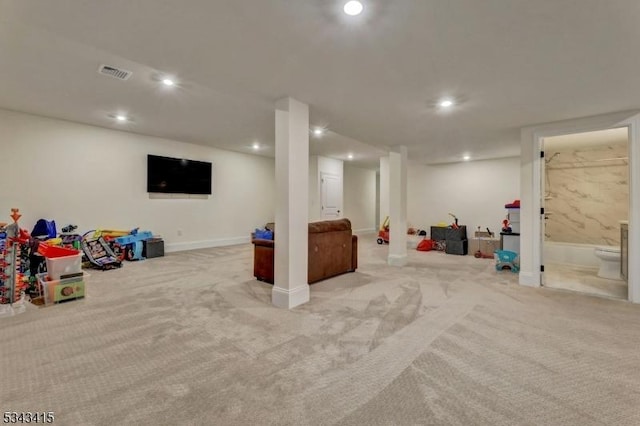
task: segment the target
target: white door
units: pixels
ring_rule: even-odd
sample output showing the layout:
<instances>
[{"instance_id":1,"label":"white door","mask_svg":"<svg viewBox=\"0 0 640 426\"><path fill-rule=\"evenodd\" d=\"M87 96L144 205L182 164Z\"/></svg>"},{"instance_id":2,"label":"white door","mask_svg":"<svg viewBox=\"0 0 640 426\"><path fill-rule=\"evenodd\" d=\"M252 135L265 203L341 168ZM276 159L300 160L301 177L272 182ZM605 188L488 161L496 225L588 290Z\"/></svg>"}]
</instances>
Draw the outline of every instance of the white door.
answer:
<instances>
[{"instance_id":1,"label":"white door","mask_svg":"<svg viewBox=\"0 0 640 426\"><path fill-rule=\"evenodd\" d=\"M334 219L342 217L342 178L338 175L325 173L321 173L321 215L322 219Z\"/></svg>"}]
</instances>

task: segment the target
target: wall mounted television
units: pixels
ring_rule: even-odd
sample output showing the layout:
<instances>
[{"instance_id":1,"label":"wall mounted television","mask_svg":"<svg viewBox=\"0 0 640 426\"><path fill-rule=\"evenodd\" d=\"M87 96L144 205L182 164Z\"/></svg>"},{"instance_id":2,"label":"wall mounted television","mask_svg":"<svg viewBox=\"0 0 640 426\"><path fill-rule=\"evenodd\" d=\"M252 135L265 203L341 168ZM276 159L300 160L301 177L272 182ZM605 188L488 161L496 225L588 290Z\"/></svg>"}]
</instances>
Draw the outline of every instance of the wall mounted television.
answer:
<instances>
[{"instance_id":1,"label":"wall mounted television","mask_svg":"<svg viewBox=\"0 0 640 426\"><path fill-rule=\"evenodd\" d=\"M204 194L208 195L212 194L212 163L199 161L158 156L154 155L147 155L147 192L152 193L195 194Z\"/></svg>"}]
</instances>

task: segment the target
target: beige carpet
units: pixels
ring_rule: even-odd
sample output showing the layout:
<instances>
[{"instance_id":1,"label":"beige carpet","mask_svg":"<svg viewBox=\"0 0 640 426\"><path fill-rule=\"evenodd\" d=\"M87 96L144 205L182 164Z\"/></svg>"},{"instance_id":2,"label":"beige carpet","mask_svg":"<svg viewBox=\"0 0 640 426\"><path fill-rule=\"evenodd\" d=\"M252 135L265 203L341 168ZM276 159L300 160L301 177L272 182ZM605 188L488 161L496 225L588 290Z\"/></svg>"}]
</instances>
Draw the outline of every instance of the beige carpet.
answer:
<instances>
[{"instance_id":1,"label":"beige carpet","mask_svg":"<svg viewBox=\"0 0 640 426\"><path fill-rule=\"evenodd\" d=\"M492 261L437 253L410 252L410 265L400 269L385 265L386 247L376 245L373 237L360 239L360 267L357 272L312 285L310 303L290 311L277 309L270 305L270 286L252 279L252 247L247 245L172 254L164 258L126 264L120 271L92 272L87 299L41 309L33 307L21 315L0 320L0 404L3 411L54 411L59 425L333 425L640 425L640 305L542 289L518 287L515 274L494 271Z\"/></svg>"}]
</instances>

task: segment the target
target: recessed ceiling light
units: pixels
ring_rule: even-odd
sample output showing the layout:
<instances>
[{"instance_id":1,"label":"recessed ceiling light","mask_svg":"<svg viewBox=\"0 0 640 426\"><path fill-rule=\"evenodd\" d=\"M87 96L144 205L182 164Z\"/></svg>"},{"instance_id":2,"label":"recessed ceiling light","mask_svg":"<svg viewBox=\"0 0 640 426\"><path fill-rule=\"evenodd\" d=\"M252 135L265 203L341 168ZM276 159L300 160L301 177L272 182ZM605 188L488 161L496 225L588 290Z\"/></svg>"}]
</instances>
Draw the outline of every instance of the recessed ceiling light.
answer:
<instances>
[{"instance_id":1,"label":"recessed ceiling light","mask_svg":"<svg viewBox=\"0 0 640 426\"><path fill-rule=\"evenodd\" d=\"M128 120L127 116L123 115L116 115L115 117L117 121L122 122L124 122Z\"/></svg>"},{"instance_id":2,"label":"recessed ceiling light","mask_svg":"<svg viewBox=\"0 0 640 426\"><path fill-rule=\"evenodd\" d=\"M471 159L470 155L464 155L463 158L463 160L468 161Z\"/></svg>"},{"instance_id":3,"label":"recessed ceiling light","mask_svg":"<svg viewBox=\"0 0 640 426\"><path fill-rule=\"evenodd\" d=\"M253 143L252 147L255 151L256 150L260 149L260 144L258 142L254 142L256 143Z\"/></svg>"},{"instance_id":4,"label":"recessed ceiling light","mask_svg":"<svg viewBox=\"0 0 640 426\"><path fill-rule=\"evenodd\" d=\"M324 131L325 130L321 128L317 128L313 130L313 134L316 136L320 136L323 135Z\"/></svg>"},{"instance_id":5,"label":"recessed ceiling light","mask_svg":"<svg viewBox=\"0 0 640 426\"><path fill-rule=\"evenodd\" d=\"M344 6L344 11L347 15L354 16L358 15L363 12L364 7L362 3L360 1L352 0L353 1L348 1Z\"/></svg>"},{"instance_id":6,"label":"recessed ceiling light","mask_svg":"<svg viewBox=\"0 0 640 426\"><path fill-rule=\"evenodd\" d=\"M444 98L446 99L442 99L438 104L441 108L449 108L453 106L454 106L455 103L453 99L449 98Z\"/></svg>"},{"instance_id":7,"label":"recessed ceiling light","mask_svg":"<svg viewBox=\"0 0 640 426\"><path fill-rule=\"evenodd\" d=\"M355 157L354 156L353 154L348 154L348 159L351 160Z\"/></svg>"},{"instance_id":8,"label":"recessed ceiling light","mask_svg":"<svg viewBox=\"0 0 640 426\"><path fill-rule=\"evenodd\" d=\"M172 79L168 78L164 78L162 81L162 83L166 86L170 87L175 85L175 83Z\"/></svg>"}]
</instances>

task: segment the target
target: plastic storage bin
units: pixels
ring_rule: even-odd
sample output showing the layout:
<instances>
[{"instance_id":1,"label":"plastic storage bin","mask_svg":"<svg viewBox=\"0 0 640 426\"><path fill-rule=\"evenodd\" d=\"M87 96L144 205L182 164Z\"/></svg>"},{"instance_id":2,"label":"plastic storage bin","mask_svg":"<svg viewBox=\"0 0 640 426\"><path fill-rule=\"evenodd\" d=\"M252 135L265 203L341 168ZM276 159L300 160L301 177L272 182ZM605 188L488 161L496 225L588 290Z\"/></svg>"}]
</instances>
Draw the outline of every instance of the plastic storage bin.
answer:
<instances>
[{"instance_id":1,"label":"plastic storage bin","mask_svg":"<svg viewBox=\"0 0 640 426\"><path fill-rule=\"evenodd\" d=\"M80 251L61 247L49 246L45 244L41 244L39 247L38 252L44 256L45 256L48 275L53 280L59 280L62 276L76 274L81 272L82 254Z\"/></svg>"},{"instance_id":2,"label":"plastic storage bin","mask_svg":"<svg viewBox=\"0 0 640 426\"><path fill-rule=\"evenodd\" d=\"M45 305L50 305L66 301L85 297L86 291L85 280L89 275L81 272L78 276L56 280L47 280L47 273L36 274L38 281L42 288Z\"/></svg>"},{"instance_id":3,"label":"plastic storage bin","mask_svg":"<svg viewBox=\"0 0 640 426\"><path fill-rule=\"evenodd\" d=\"M509 251L517 253L521 252L520 251L520 234L509 234L501 233L501 250Z\"/></svg>"},{"instance_id":4,"label":"plastic storage bin","mask_svg":"<svg viewBox=\"0 0 640 426\"><path fill-rule=\"evenodd\" d=\"M513 233L520 233L520 209L518 208L508 208L508 219Z\"/></svg>"}]
</instances>

